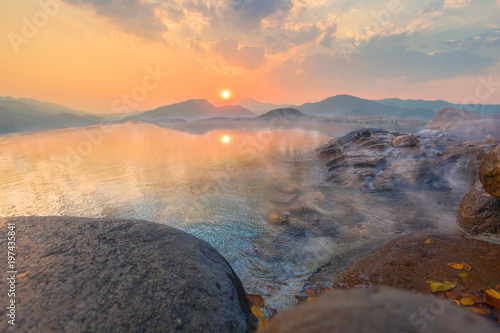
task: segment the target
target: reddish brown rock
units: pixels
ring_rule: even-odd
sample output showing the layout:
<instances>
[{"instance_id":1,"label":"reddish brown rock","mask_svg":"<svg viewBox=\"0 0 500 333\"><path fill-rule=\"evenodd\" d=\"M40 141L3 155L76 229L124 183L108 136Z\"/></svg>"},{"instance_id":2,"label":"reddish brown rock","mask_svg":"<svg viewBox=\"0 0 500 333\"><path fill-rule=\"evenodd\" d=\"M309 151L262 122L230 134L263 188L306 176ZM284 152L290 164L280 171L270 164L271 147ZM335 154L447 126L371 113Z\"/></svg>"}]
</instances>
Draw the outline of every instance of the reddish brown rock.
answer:
<instances>
[{"instance_id":1,"label":"reddish brown rock","mask_svg":"<svg viewBox=\"0 0 500 333\"><path fill-rule=\"evenodd\" d=\"M436 333L487 332L499 332L494 323L463 307L456 306L450 302L427 295L414 294L407 291L384 287L380 288L349 290L342 290L329 292L311 301L303 303L281 314L258 332L269 333L287 332L302 333L345 332L355 333L418 332Z\"/></svg>"},{"instance_id":2,"label":"reddish brown rock","mask_svg":"<svg viewBox=\"0 0 500 333\"><path fill-rule=\"evenodd\" d=\"M414 135L408 134L410 135L405 135L397 136L393 141L393 145L396 147L405 147L414 146L418 144L419 142L418 138Z\"/></svg>"},{"instance_id":3,"label":"reddish brown rock","mask_svg":"<svg viewBox=\"0 0 500 333\"><path fill-rule=\"evenodd\" d=\"M500 199L491 195L484 190L480 182L477 182L475 186L465 195L460 204L457 217L457 224L461 229L470 234L491 233L500 233Z\"/></svg>"},{"instance_id":4,"label":"reddish brown rock","mask_svg":"<svg viewBox=\"0 0 500 333\"><path fill-rule=\"evenodd\" d=\"M466 183L468 187L473 187L479 179L479 170L482 160L494 147L491 145L485 145L487 146L478 147L472 156L470 160L467 168L466 179ZM486 143L488 140L484 142Z\"/></svg>"},{"instance_id":5,"label":"reddish brown rock","mask_svg":"<svg viewBox=\"0 0 500 333\"><path fill-rule=\"evenodd\" d=\"M494 288L500 281L499 269L500 265L500 245L457 235L428 232L420 232L403 236L392 240L381 246L379 250L366 256L352 264L334 283L333 287L340 288L367 287L385 285L421 292L430 292L428 280L439 281L454 281L457 285L456 290L467 292L473 294L481 288ZM470 277L466 279L458 277L459 270L450 267L447 263L465 263L471 266Z\"/></svg>"},{"instance_id":6,"label":"reddish brown rock","mask_svg":"<svg viewBox=\"0 0 500 333\"><path fill-rule=\"evenodd\" d=\"M480 179L482 184L485 191L494 196L500 198L500 146L497 146L484 157L482 161L479 169Z\"/></svg>"}]
</instances>

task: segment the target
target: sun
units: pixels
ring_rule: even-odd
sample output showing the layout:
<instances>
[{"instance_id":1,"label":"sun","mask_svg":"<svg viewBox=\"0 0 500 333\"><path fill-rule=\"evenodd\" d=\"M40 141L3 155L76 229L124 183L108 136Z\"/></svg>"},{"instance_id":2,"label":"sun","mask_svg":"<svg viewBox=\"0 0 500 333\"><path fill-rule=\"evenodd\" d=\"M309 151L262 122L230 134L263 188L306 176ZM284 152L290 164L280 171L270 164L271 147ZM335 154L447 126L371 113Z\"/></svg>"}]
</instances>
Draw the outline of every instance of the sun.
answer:
<instances>
[{"instance_id":1,"label":"sun","mask_svg":"<svg viewBox=\"0 0 500 333\"><path fill-rule=\"evenodd\" d=\"M222 137L221 140L223 143L229 143L231 139L230 138L230 137L226 135Z\"/></svg>"},{"instance_id":2,"label":"sun","mask_svg":"<svg viewBox=\"0 0 500 333\"><path fill-rule=\"evenodd\" d=\"M230 93L228 90L224 90L221 94L224 99L225 99L229 98L231 94Z\"/></svg>"}]
</instances>

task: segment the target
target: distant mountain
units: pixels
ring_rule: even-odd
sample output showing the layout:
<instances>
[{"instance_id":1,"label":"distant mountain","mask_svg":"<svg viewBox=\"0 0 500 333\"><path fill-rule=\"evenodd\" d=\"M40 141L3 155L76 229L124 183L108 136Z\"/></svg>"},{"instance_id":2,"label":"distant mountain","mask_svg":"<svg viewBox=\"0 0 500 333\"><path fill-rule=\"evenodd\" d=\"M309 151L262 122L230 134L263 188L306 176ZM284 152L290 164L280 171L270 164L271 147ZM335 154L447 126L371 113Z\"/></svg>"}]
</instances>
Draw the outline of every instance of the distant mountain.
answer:
<instances>
[{"instance_id":1,"label":"distant mountain","mask_svg":"<svg viewBox=\"0 0 500 333\"><path fill-rule=\"evenodd\" d=\"M314 117L309 115L305 114L298 110L294 108L279 108L270 111L264 114L258 116L255 118L269 120L274 118L287 119L292 119L307 118Z\"/></svg>"},{"instance_id":2,"label":"distant mountain","mask_svg":"<svg viewBox=\"0 0 500 333\"><path fill-rule=\"evenodd\" d=\"M130 120L134 119L149 122L157 122L176 118L188 120L218 117L230 118L243 117L254 117L255 114L242 106L236 105L215 106L204 99L192 99L186 101L160 107L150 111L146 111L134 116L127 117L126 120Z\"/></svg>"},{"instance_id":3,"label":"distant mountain","mask_svg":"<svg viewBox=\"0 0 500 333\"><path fill-rule=\"evenodd\" d=\"M7 96L3 97L0 97L0 106L6 106L12 109L23 110L34 110L45 113L51 115L65 114L82 115L92 115L89 113L72 109L57 104L46 102L42 102L34 99L20 98L14 98Z\"/></svg>"},{"instance_id":4,"label":"distant mountain","mask_svg":"<svg viewBox=\"0 0 500 333\"><path fill-rule=\"evenodd\" d=\"M403 109L427 109L436 112L441 109L447 107L459 108L471 112L479 114L496 114L500 113L500 105L490 104L492 105L482 104L477 105L467 104L455 104L445 101L441 100L429 101L418 99L420 100L412 100L414 99L404 100L396 98L390 98L388 99L383 99L376 102L380 102L379 103Z\"/></svg>"},{"instance_id":5,"label":"distant mountain","mask_svg":"<svg viewBox=\"0 0 500 333\"><path fill-rule=\"evenodd\" d=\"M32 131L37 131L48 130L72 127L90 126L105 121L101 118L96 116L80 116L66 113L55 115L50 115L42 112L28 111L19 112L19 110L15 110L9 109L4 106L0 106L0 133L4 134L9 133Z\"/></svg>"},{"instance_id":6,"label":"distant mountain","mask_svg":"<svg viewBox=\"0 0 500 333\"><path fill-rule=\"evenodd\" d=\"M311 115L333 117L337 116L346 117L355 117L378 116L401 118L423 119L427 120L432 118L436 112L426 109L408 109L400 108L383 104L377 102L348 95L337 95L315 103L305 103L297 108L302 111Z\"/></svg>"},{"instance_id":7,"label":"distant mountain","mask_svg":"<svg viewBox=\"0 0 500 333\"><path fill-rule=\"evenodd\" d=\"M284 108L294 106L289 104L278 105L270 103L265 103L257 101L251 98L246 99L233 99L224 101L217 104L217 106L228 105L239 105L257 114L262 114L271 110L280 108Z\"/></svg>"}]
</instances>

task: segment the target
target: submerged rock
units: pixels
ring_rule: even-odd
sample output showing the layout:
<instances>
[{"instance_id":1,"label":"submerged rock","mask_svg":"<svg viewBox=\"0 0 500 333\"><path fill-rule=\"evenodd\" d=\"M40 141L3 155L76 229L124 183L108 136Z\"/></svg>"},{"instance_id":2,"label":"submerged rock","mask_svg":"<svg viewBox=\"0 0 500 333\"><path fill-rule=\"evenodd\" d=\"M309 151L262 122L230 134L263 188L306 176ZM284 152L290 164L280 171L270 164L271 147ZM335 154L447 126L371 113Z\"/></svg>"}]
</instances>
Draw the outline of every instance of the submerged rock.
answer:
<instances>
[{"instance_id":1,"label":"submerged rock","mask_svg":"<svg viewBox=\"0 0 500 333\"><path fill-rule=\"evenodd\" d=\"M376 333L395 332L418 332L441 333L496 332L497 328L495 324L464 308L455 305L447 301L427 295L420 295L397 289L382 287L383 288L331 291L313 300L299 305L281 314L262 329L262 333L281 332L308 333L341 332L363 333L368 332Z\"/></svg>"},{"instance_id":2,"label":"submerged rock","mask_svg":"<svg viewBox=\"0 0 500 333\"><path fill-rule=\"evenodd\" d=\"M161 332L174 331L197 332L245 332L255 329L255 319L250 310L250 306L241 282L225 259L209 244L175 228L151 222L132 220L92 219L69 217L24 217L18 218L0 219L2 234L7 235L7 222L15 223L17 266L16 305L19 309L15 327L24 332ZM2 237L0 242L2 257L6 258L7 238ZM1 320L0 331L7 331L7 320ZM0 315L6 319L6 308L1 306ZM2 287L2 293L6 296L6 290Z\"/></svg>"},{"instance_id":3,"label":"submerged rock","mask_svg":"<svg viewBox=\"0 0 500 333\"><path fill-rule=\"evenodd\" d=\"M483 158L479 169L480 179L481 182L485 191L494 196L500 199L500 146L498 146L492 150Z\"/></svg>"},{"instance_id":4,"label":"submerged rock","mask_svg":"<svg viewBox=\"0 0 500 333\"><path fill-rule=\"evenodd\" d=\"M457 218L457 224L461 229L470 234L491 233L500 233L500 199L491 195L484 190L481 182L476 182L476 184L463 198L459 207Z\"/></svg>"}]
</instances>

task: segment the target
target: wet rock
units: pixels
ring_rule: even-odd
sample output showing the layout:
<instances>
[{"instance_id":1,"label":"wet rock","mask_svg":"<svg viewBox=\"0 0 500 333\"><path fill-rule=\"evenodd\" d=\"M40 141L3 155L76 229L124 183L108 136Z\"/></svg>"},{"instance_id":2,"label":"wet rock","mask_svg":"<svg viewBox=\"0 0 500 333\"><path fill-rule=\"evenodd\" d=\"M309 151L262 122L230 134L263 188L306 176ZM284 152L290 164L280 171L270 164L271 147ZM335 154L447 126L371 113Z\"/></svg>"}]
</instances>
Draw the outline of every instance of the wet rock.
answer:
<instances>
[{"instance_id":1,"label":"wet rock","mask_svg":"<svg viewBox=\"0 0 500 333\"><path fill-rule=\"evenodd\" d=\"M397 136L393 141L393 145L396 147L403 147L416 146L419 142L418 138L414 135L400 135L402 136Z\"/></svg>"},{"instance_id":2,"label":"wet rock","mask_svg":"<svg viewBox=\"0 0 500 333\"><path fill-rule=\"evenodd\" d=\"M320 155L325 161L325 181L337 184L343 187L351 187L376 191L393 192L409 188L418 189L423 188L436 191L450 191L451 187L450 182L459 185L464 183L464 177L470 157L483 141L469 142L464 142L464 139L431 135L403 135L399 133L376 129L367 129L360 131L355 131L334 140L320 150ZM464 196L465 190L459 196ZM335 154L328 154L333 150Z\"/></svg>"},{"instance_id":3,"label":"wet rock","mask_svg":"<svg viewBox=\"0 0 500 333\"><path fill-rule=\"evenodd\" d=\"M0 219L1 234L7 235L7 222L15 222L16 228L17 248L17 266L16 305L20 308L15 327L23 332L164 332L170 331L237 332L251 331L255 326L247 297L239 279L224 258L210 245L182 231L157 223L133 220L89 219L70 217L25 217L21 218ZM7 238L1 237L0 242L2 257L6 258ZM7 331L7 320L1 320L0 331ZM6 319L5 308L1 306L0 315ZM2 282L2 294L7 293Z\"/></svg>"},{"instance_id":4,"label":"wet rock","mask_svg":"<svg viewBox=\"0 0 500 333\"><path fill-rule=\"evenodd\" d=\"M263 333L293 332L298 333L349 332L355 333L416 332L443 333L493 332L497 331L496 325L477 314L444 300L428 295L420 295L397 289L382 287L381 288L331 291L311 301L303 303L281 314L262 329Z\"/></svg>"},{"instance_id":5,"label":"wet rock","mask_svg":"<svg viewBox=\"0 0 500 333\"><path fill-rule=\"evenodd\" d=\"M481 182L485 191L494 196L500 198L500 146L498 146L492 150L483 158L479 169L480 179Z\"/></svg>"},{"instance_id":6,"label":"wet rock","mask_svg":"<svg viewBox=\"0 0 500 333\"><path fill-rule=\"evenodd\" d=\"M458 284L455 290L473 293L481 288L494 288L499 282L498 267L500 267L500 245L457 235L434 232L416 232L392 240L379 247L378 251L369 254L354 263L338 277L333 286L337 288L370 287L384 285L421 292L429 292L428 280L439 281L453 281ZM472 267L469 279L463 279L458 276L459 271L448 266L448 263L466 263ZM425 243L428 239L432 240L432 244Z\"/></svg>"},{"instance_id":7,"label":"wet rock","mask_svg":"<svg viewBox=\"0 0 500 333\"><path fill-rule=\"evenodd\" d=\"M491 233L500 233L500 198L495 197L484 191L482 184L478 181L475 186L465 195L460 204L457 217L457 224L461 229L470 234Z\"/></svg>"}]
</instances>

